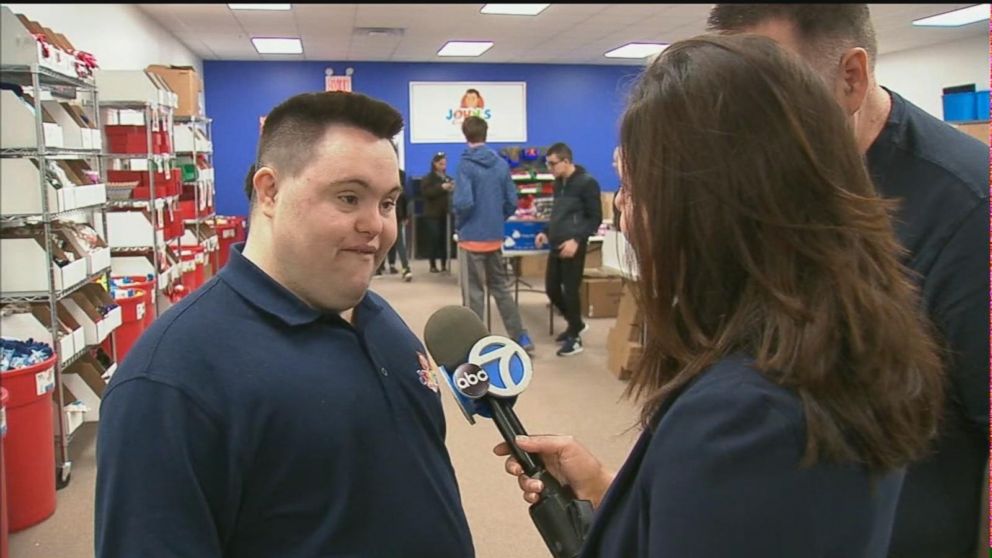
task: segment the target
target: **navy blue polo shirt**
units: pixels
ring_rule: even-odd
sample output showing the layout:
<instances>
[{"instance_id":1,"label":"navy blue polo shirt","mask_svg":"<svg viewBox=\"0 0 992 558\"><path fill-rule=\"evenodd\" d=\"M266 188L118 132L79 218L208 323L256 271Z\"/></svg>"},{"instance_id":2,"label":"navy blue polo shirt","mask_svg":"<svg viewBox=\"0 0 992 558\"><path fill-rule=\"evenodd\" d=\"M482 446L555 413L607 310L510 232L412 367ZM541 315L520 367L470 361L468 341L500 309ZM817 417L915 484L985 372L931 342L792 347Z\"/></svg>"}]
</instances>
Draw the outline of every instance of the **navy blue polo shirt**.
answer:
<instances>
[{"instance_id":1,"label":"navy blue polo shirt","mask_svg":"<svg viewBox=\"0 0 992 558\"><path fill-rule=\"evenodd\" d=\"M989 147L928 114L892 91L892 106L886 125L867 153L867 163L880 195L900 202L893 218L896 232L907 253L907 263L916 273L927 313L939 331L946 354L947 393L946 412L933 455L909 467L897 511L890 554L891 558L974 557L979 543L978 522L984 470L989 454L989 265Z\"/></svg>"},{"instance_id":2,"label":"navy blue polo shirt","mask_svg":"<svg viewBox=\"0 0 992 558\"><path fill-rule=\"evenodd\" d=\"M103 398L97 451L96 552L98 557L414 557L471 557L475 553L445 441L445 424L438 388L424 361L424 347L385 300L369 292L354 312L354 327L337 315L326 315L312 309L245 258L236 245L226 266L217 276L155 321L121 364Z\"/></svg>"}]
</instances>

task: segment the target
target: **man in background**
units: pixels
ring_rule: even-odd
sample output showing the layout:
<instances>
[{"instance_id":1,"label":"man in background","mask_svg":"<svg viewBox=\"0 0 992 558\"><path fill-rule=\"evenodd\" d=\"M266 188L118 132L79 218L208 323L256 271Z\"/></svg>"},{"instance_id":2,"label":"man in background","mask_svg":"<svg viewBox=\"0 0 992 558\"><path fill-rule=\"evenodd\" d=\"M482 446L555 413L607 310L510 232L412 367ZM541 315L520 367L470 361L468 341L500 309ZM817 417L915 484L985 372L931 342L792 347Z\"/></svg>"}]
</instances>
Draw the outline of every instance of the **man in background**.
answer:
<instances>
[{"instance_id":1,"label":"man in background","mask_svg":"<svg viewBox=\"0 0 992 558\"><path fill-rule=\"evenodd\" d=\"M474 551L450 458L444 445L445 423L438 387L422 344L385 300L367 290L372 276L396 238L395 202L401 190L396 155L389 141L403 126L401 115L391 106L358 93L330 92L295 95L272 110L265 123L251 189L251 225L246 243L233 246L229 263L206 284L160 317L138 341L110 382L103 397L97 451L95 541L97 558L175 556L261 558L280 556L472 556Z\"/></svg>"},{"instance_id":2,"label":"man in background","mask_svg":"<svg viewBox=\"0 0 992 558\"><path fill-rule=\"evenodd\" d=\"M876 82L874 71L877 45L867 4L810 5L806 4L716 4L709 15L710 29L728 32L752 32L768 36L803 57L832 88L839 104L850 114L852 127L880 195L897 202L893 226L907 252L907 263L918 275L924 307L946 343L949 386L944 419L933 456L908 468L895 521L890 554L891 558L975 558L979 544L987 544L987 535L979 542L979 521L987 526L988 510L980 510L989 448L989 399L988 244L988 211L989 147L942 122Z\"/></svg>"},{"instance_id":3,"label":"man in background","mask_svg":"<svg viewBox=\"0 0 992 558\"><path fill-rule=\"evenodd\" d=\"M484 319L485 287L494 297L508 335L529 352L534 350L533 342L522 324L518 309L510 292L509 279L502 253L505 220L515 213L517 205L517 190L511 178L508 163L486 144L488 125L484 119L472 115L463 121L462 130L468 144L458 164L452 203L456 218L459 252L459 269L463 300L480 318Z\"/></svg>"},{"instance_id":4,"label":"man in background","mask_svg":"<svg viewBox=\"0 0 992 558\"><path fill-rule=\"evenodd\" d=\"M560 356L570 356L580 353L583 349L580 335L587 327L582 318L580 295L588 238L596 233L602 221L602 212L599 184L584 168L574 163L572 150L565 143L554 143L546 152L546 165L555 178L554 189L554 203L547 231L538 234L534 242L539 249L550 243L546 274L546 292L551 302L565 318L568 324L566 330L555 339L561 345L556 354Z\"/></svg>"}]
</instances>

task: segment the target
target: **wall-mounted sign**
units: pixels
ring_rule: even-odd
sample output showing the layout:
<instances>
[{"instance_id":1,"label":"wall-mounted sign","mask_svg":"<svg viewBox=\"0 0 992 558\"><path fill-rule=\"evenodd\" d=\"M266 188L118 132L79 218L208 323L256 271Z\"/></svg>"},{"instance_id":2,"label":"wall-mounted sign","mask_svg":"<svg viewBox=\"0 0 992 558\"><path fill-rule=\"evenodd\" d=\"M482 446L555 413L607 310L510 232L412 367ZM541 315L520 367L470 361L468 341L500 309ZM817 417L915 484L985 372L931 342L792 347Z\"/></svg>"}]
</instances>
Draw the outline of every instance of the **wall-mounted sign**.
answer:
<instances>
[{"instance_id":1,"label":"wall-mounted sign","mask_svg":"<svg viewBox=\"0 0 992 558\"><path fill-rule=\"evenodd\" d=\"M470 116L477 116L487 121L489 126L487 142L527 142L526 82L410 82L410 115L411 143L465 143L461 128L464 119Z\"/></svg>"},{"instance_id":2,"label":"wall-mounted sign","mask_svg":"<svg viewBox=\"0 0 992 558\"><path fill-rule=\"evenodd\" d=\"M329 92L332 91L339 91L352 92L352 81L351 76L347 75L340 76L330 75L325 75L325 91Z\"/></svg>"}]
</instances>

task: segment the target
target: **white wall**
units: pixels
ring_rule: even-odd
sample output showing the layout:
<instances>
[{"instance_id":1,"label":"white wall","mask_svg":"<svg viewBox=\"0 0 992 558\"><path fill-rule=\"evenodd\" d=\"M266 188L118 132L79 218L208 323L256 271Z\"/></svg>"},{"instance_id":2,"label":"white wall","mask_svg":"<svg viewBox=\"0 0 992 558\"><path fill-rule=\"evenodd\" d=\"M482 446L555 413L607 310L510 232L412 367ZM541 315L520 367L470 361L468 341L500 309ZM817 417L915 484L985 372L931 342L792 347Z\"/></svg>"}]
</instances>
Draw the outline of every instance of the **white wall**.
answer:
<instances>
[{"instance_id":1,"label":"white wall","mask_svg":"<svg viewBox=\"0 0 992 558\"><path fill-rule=\"evenodd\" d=\"M149 64L181 65L194 66L202 77L202 60L173 35L134 5L124 4L5 4L15 13L21 13L40 24L66 36L76 48L94 54L101 69L116 70L144 69Z\"/></svg>"},{"instance_id":2,"label":"white wall","mask_svg":"<svg viewBox=\"0 0 992 558\"><path fill-rule=\"evenodd\" d=\"M977 90L989 90L990 67L989 62L989 36L985 33L957 41L897 52L880 56L876 63L876 73L879 83L894 91L936 117L943 119L943 113L941 96L943 87L975 83Z\"/></svg>"}]
</instances>

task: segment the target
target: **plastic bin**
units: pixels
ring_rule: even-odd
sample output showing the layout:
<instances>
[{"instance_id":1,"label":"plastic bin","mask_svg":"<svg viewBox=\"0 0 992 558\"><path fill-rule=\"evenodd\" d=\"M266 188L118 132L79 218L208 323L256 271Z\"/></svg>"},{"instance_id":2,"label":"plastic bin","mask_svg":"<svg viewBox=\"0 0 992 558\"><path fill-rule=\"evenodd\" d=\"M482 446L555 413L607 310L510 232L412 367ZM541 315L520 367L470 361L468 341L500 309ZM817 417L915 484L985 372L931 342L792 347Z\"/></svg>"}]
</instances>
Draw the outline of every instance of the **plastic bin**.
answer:
<instances>
[{"instance_id":1,"label":"plastic bin","mask_svg":"<svg viewBox=\"0 0 992 558\"><path fill-rule=\"evenodd\" d=\"M986 121L990 120L990 91L988 90L976 92L975 96L976 102L976 119L982 121Z\"/></svg>"},{"instance_id":2,"label":"plastic bin","mask_svg":"<svg viewBox=\"0 0 992 558\"><path fill-rule=\"evenodd\" d=\"M145 291L136 289L119 289L115 291L115 301L122 309L122 323L114 332L116 353L114 357L115 362L122 362L133 345L140 337L144 330L144 319L147 312L146 295Z\"/></svg>"},{"instance_id":3,"label":"plastic bin","mask_svg":"<svg viewBox=\"0 0 992 558\"><path fill-rule=\"evenodd\" d=\"M978 119L977 114L976 92L962 92L958 93L946 94L942 96L944 120L948 122L954 122L973 121Z\"/></svg>"},{"instance_id":4,"label":"plastic bin","mask_svg":"<svg viewBox=\"0 0 992 558\"><path fill-rule=\"evenodd\" d=\"M4 441L4 477L9 532L13 533L37 524L53 514L56 506L54 439L52 394L55 386L54 369L57 355L41 363L12 371L0 372L0 379L9 396L5 412L8 428Z\"/></svg>"},{"instance_id":5,"label":"plastic bin","mask_svg":"<svg viewBox=\"0 0 992 558\"><path fill-rule=\"evenodd\" d=\"M204 266L202 255L204 249L200 246L180 246L180 257L186 268L183 273L182 278L182 283L186 288L187 293L191 293L203 284L205 275Z\"/></svg>"},{"instance_id":6,"label":"plastic bin","mask_svg":"<svg viewBox=\"0 0 992 558\"><path fill-rule=\"evenodd\" d=\"M7 493L5 479L4 456L4 439L7 431L6 414L6 409L9 398L9 395L6 389L0 387L0 558L8 558L9 554L9 546L8 535L9 531L8 520Z\"/></svg>"},{"instance_id":7,"label":"plastic bin","mask_svg":"<svg viewBox=\"0 0 992 558\"><path fill-rule=\"evenodd\" d=\"M138 289L144 292L146 296L145 305L145 314L143 322L143 328L148 330L155 318L154 305L156 294L156 286L154 280L144 276L113 276L112 280L118 289ZM111 354L110 350L106 350L107 354ZM124 280L130 280L126 283Z\"/></svg>"}]
</instances>

